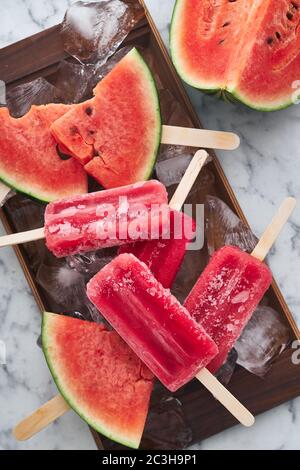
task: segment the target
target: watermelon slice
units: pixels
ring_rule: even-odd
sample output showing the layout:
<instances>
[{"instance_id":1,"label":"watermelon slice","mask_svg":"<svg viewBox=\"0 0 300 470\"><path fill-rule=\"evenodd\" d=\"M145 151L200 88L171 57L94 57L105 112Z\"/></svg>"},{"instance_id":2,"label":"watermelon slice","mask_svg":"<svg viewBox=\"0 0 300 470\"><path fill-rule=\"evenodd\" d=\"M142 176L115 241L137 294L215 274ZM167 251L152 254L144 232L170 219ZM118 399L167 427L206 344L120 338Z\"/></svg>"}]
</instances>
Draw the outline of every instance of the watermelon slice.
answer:
<instances>
[{"instance_id":1,"label":"watermelon slice","mask_svg":"<svg viewBox=\"0 0 300 470\"><path fill-rule=\"evenodd\" d=\"M116 332L107 330L104 325L89 322L50 313L44 313L42 328L42 341L44 353L49 367L58 388L68 403L91 427L113 440L133 448L138 448L143 431L148 411L150 398L153 386L153 375L119 336Z\"/></svg>"},{"instance_id":2,"label":"watermelon slice","mask_svg":"<svg viewBox=\"0 0 300 470\"><path fill-rule=\"evenodd\" d=\"M122 186L149 179L152 173L161 139L161 121L159 101L154 80L144 60L136 49L132 49L97 86L94 91L95 97L79 105L54 123L51 128L53 135L62 147L85 166L86 171L100 183L104 188L112 188Z\"/></svg>"},{"instance_id":3,"label":"watermelon slice","mask_svg":"<svg viewBox=\"0 0 300 470\"><path fill-rule=\"evenodd\" d=\"M172 58L175 66L182 79L194 87L208 91L218 91L222 94L228 93L252 108L268 111L284 108L293 103L295 98L295 89L300 76L300 28L298 28L300 20L300 1L271 0L237 1L177 0L174 10L170 37Z\"/></svg>"},{"instance_id":4,"label":"watermelon slice","mask_svg":"<svg viewBox=\"0 0 300 470\"><path fill-rule=\"evenodd\" d=\"M38 199L46 202L76 194L87 192L87 177L80 164L72 159L64 160L60 157L55 139L51 136L50 126L54 121L70 110L72 106L53 104L43 106L33 106L27 114L17 119L11 117L7 108L0 108L0 130L1 134L0 145L0 179L9 186Z\"/></svg>"}]
</instances>

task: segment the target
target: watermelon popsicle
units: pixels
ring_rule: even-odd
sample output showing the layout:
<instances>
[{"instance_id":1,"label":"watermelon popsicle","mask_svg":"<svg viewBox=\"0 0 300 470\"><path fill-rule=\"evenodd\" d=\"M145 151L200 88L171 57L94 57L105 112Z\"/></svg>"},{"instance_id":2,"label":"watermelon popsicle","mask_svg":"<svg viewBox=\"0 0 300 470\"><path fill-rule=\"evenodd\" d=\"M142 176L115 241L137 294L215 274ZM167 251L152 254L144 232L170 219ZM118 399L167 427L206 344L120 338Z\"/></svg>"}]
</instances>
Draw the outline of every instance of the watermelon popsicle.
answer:
<instances>
[{"instance_id":1,"label":"watermelon popsicle","mask_svg":"<svg viewBox=\"0 0 300 470\"><path fill-rule=\"evenodd\" d=\"M162 235L169 216L167 209L167 195L165 187L157 181L152 181L137 183L123 187L84 195L48 204L45 214L45 230L47 247L57 258L107 247L116 246L139 239L143 240L152 238L152 233Z\"/></svg>"},{"instance_id":2,"label":"watermelon popsicle","mask_svg":"<svg viewBox=\"0 0 300 470\"><path fill-rule=\"evenodd\" d=\"M225 246L216 252L184 303L186 308L199 324L201 324L218 345L219 353L209 364L208 369L212 372L216 372L226 360L228 354L259 303L272 282L272 274L266 265L248 254L233 246Z\"/></svg>"},{"instance_id":3,"label":"watermelon popsicle","mask_svg":"<svg viewBox=\"0 0 300 470\"><path fill-rule=\"evenodd\" d=\"M0 237L0 247L46 238L46 244L49 250L57 257L62 257L74 254L136 241L138 239L149 239L161 236L168 225L169 216L168 197L164 185L154 180L138 183L118 188L66 198L49 204L45 212L45 227L41 229Z\"/></svg>"},{"instance_id":4,"label":"watermelon popsicle","mask_svg":"<svg viewBox=\"0 0 300 470\"><path fill-rule=\"evenodd\" d=\"M170 391L175 391L195 377L205 385L229 410L238 419L247 426L252 425L254 421L253 417L204 367L218 354L218 348L202 327L196 322L174 296L157 281L147 266L131 254L121 254L102 269L87 285L87 294L90 300L101 312L106 319L148 367Z\"/></svg>"},{"instance_id":5,"label":"watermelon popsicle","mask_svg":"<svg viewBox=\"0 0 300 470\"><path fill-rule=\"evenodd\" d=\"M239 337L272 282L272 275L268 267L262 262L294 208L295 202L294 198L289 198L284 201L277 214L265 232L260 241L251 255L242 251L238 247L228 246L222 247L213 256L210 262L199 278L186 300L184 305L197 322L203 326L207 332L215 341L219 349L218 355L210 362L208 369L214 373L224 364L230 351Z\"/></svg>"}]
</instances>

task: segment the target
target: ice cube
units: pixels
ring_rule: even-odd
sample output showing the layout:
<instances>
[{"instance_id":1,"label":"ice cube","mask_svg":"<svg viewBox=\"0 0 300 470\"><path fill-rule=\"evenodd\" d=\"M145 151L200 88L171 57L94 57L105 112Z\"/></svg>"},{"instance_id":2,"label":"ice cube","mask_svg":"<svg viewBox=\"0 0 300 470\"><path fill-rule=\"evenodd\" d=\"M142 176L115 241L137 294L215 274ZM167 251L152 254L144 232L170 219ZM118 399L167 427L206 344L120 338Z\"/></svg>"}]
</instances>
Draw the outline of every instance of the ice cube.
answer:
<instances>
[{"instance_id":1,"label":"ice cube","mask_svg":"<svg viewBox=\"0 0 300 470\"><path fill-rule=\"evenodd\" d=\"M238 354L238 358L237 363L252 373L259 376L263 376L267 373L275 359L284 351L291 340L291 335L290 331L281 315L273 309L267 306L259 306L253 315L240 338L236 343L235 348Z\"/></svg>"},{"instance_id":2,"label":"ice cube","mask_svg":"<svg viewBox=\"0 0 300 470\"><path fill-rule=\"evenodd\" d=\"M192 431L185 418L183 406L180 400L170 395L165 392L161 392L152 405L150 409L141 445L141 449L168 450L184 449L190 445L192 441Z\"/></svg>"},{"instance_id":3,"label":"ice cube","mask_svg":"<svg viewBox=\"0 0 300 470\"><path fill-rule=\"evenodd\" d=\"M258 240L247 225L243 223L229 207L227 204L217 197L213 196L207 196L205 205L206 219L206 225L205 223L207 244L209 253L211 255L220 248L225 245L232 245L238 247L244 251L251 252L257 244Z\"/></svg>"},{"instance_id":4,"label":"ice cube","mask_svg":"<svg viewBox=\"0 0 300 470\"><path fill-rule=\"evenodd\" d=\"M201 273L207 264L208 260L208 256L206 250L202 249L197 251L187 251L182 265L176 278L171 290L175 297L182 303L183 303L193 286L196 282Z\"/></svg>"},{"instance_id":5,"label":"ice cube","mask_svg":"<svg viewBox=\"0 0 300 470\"><path fill-rule=\"evenodd\" d=\"M193 156L189 153L186 154L180 150L180 156L174 156L178 153L176 147L173 148L173 151L168 145L167 153L170 158L159 161L156 165L156 174L158 179L167 187L177 184L180 182ZM162 156L164 151L159 155ZM171 155L175 155L171 157Z\"/></svg>"},{"instance_id":6,"label":"ice cube","mask_svg":"<svg viewBox=\"0 0 300 470\"><path fill-rule=\"evenodd\" d=\"M217 371L216 376L220 382L224 385L228 385L233 375L236 365L238 357L237 351L233 348L230 352L228 356L226 361L221 368Z\"/></svg>"},{"instance_id":7,"label":"ice cube","mask_svg":"<svg viewBox=\"0 0 300 470\"><path fill-rule=\"evenodd\" d=\"M71 5L67 11L62 25L61 34L63 40L64 48L69 54L81 61L100 61L103 63L117 50L128 34L143 17L144 12L139 2L132 0L127 1L119 0L101 0L101 1L89 3L80 1Z\"/></svg>"},{"instance_id":8,"label":"ice cube","mask_svg":"<svg viewBox=\"0 0 300 470\"><path fill-rule=\"evenodd\" d=\"M109 248L105 249L96 251L83 254L79 254L66 258L66 261L69 267L76 272L84 275L87 281L97 273L117 255L117 248Z\"/></svg>"},{"instance_id":9,"label":"ice cube","mask_svg":"<svg viewBox=\"0 0 300 470\"><path fill-rule=\"evenodd\" d=\"M12 116L16 118L21 117L29 111L32 105L38 105L52 103L59 103L63 100L59 90L45 79L41 77L40 78L14 87L7 92L7 106Z\"/></svg>"},{"instance_id":10,"label":"ice cube","mask_svg":"<svg viewBox=\"0 0 300 470\"><path fill-rule=\"evenodd\" d=\"M92 95L93 86L91 82L95 69L95 64L82 64L77 62L62 60L60 63L56 71L52 76L48 77L49 82L58 90L61 97L61 102L65 104L75 104L90 98Z\"/></svg>"},{"instance_id":11,"label":"ice cube","mask_svg":"<svg viewBox=\"0 0 300 470\"><path fill-rule=\"evenodd\" d=\"M42 262L38 270L36 278L37 283L42 287L54 303L55 303L57 312L68 311L80 311L80 309L84 304L84 299L86 298L85 287L85 280L82 275L69 267L64 260L58 260L56 264L53 264Z\"/></svg>"},{"instance_id":12,"label":"ice cube","mask_svg":"<svg viewBox=\"0 0 300 470\"><path fill-rule=\"evenodd\" d=\"M7 194L7 187L3 184L2 184L0 180L0 208L3 207L6 202L11 198L16 195L16 192L14 190L10 190Z\"/></svg>"}]
</instances>

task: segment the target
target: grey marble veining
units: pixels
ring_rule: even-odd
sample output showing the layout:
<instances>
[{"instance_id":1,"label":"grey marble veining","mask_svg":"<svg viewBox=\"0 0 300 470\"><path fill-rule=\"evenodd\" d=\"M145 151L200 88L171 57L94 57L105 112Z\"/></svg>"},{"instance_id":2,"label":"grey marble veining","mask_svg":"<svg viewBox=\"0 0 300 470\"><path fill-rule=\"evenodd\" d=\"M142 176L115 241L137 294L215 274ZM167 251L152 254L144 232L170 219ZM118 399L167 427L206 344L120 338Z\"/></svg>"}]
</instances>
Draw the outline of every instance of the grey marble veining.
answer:
<instances>
[{"instance_id":1,"label":"grey marble veining","mask_svg":"<svg viewBox=\"0 0 300 470\"><path fill-rule=\"evenodd\" d=\"M238 104L227 104L200 93L196 90L187 89L205 127L238 132L242 140L240 149L235 152L218 152L223 168L254 231L259 236L284 197L293 194L300 202L300 153L299 140L300 106L295 106L284 111L267 114L252 111ZM95 449L94 444L87 427L75 414L71 412L27 443L16 443L11 434L12 426L54 394L55 389L42 354L36 343L40 330L40 315L20 267L11 249L2 249L0 253L0 340L6 343L7 364L0 367L0 449ZM299 433L300 429L300 398L258 417L255 427L248 429L238 426L203 442L195 448L208 449L300 449ZM71 0L0 0L0 48L60 22ZM300 298L299 294L300 250L300 203L269 257L269 263L295 317L300 325ZM147 4L158 26L164 40L168 41L168 29L174 0L146 0Z\"/></svg>"}]
</instances>

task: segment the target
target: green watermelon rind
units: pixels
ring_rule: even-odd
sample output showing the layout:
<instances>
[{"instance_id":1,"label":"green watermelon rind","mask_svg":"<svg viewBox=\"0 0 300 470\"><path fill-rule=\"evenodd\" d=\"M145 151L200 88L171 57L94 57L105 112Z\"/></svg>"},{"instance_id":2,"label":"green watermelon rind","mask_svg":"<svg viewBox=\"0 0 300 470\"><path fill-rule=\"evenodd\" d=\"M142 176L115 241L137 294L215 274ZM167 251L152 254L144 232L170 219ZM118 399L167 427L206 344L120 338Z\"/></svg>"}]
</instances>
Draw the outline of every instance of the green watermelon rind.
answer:
<instances>
[{"instance_id":1,"label":"green watermelon rind","mask_svg":"<svg viewBox=\"0 0 300 470\"><path fill-rule=\"evenodd\" d=\"M234 89L230 91L225 91L229 94L232 95L235 99L236 100L248 107L254 110L264 112L271 112L283 110L288 108L294 104L292 100L284 102L275 106L270 106L268 107L265 105L256 104L255 102L247 100L247 98L241 96L238 91L237 89Z\"/></svg>"},{"instance_id":2,"label":"green watermelon rind","mask_svg":"<svg viewBox=\"0 0 300 470\"><path fill-rule=\"evenodd\" d=\"M2 173L2 175L0 172L0 181L13 190L21 194L24 194L38 201L46 204L53 201L57 200L58 198L56 195L54 196L45 197L45 194L43 195L37 191L31 191L22 187L22 185L16 182L16 183L13 182Z\"/></svg>"},{"instance_id":3,"label":"green watermelon rind","mask_svg":"<svg viewBox=\"0 0 300 470\"><path fill-rule=\"evenodd\" d=\"M136 56L137 61L141 64L144 76L150 85L151 93L152 101L156 122L157 131L153 149L150 154L144 156L144 159L147 164L142 169L138 168L137 171L142 173L139 177L136 182L141 181L145 181L150 179L154 171L158 156L162 137L162 125L163 127L161 109L158 88L154 77L150 68L137 48L133 47L127 55L131 54ZM104 184L104 181L101 183Z\"/></svg>"},{"instance_id":4,"label":"green watermelon rind","mask_svg":"<svg viewBox=\"0 0 300 470\"><path fill-rule=\"evenodd\" d=\"M60 316L49 312L43 312L42 321L42 346L46 361L49 368L52 376L57 387L64 399L73 410L89 425L98 432L110 439L125 446L135 449L138 449L140 442L135 442L128 440L124 437L118 436L110 432L107 426L98 422L93 421L92 419L79 410L77 405L75 401L71 398L69 393L64 384L62 384L60 379L56 373L56 369L49 352L48 343L49 338L48 333L48 320L55 316Z\"/></svg>"},{"instance_id":5,"label":"green watermelon rind","mask_svg":"<svg viewBox=\"0 0 300 470\"><path fill-rule=\"evenodd\" d=\"M231 90L208 86L202 84L198 81L191 80L183 71L178 61L177 53L175 51L173 45L173 39L176 34L177 9L178 9L180 0L176 0L173 11L171 20L170 33L170 47L171 57L176 70L178 74L182 79L186 83L192 87L201 91L208 94L212 94L218 95L221 97L224 95L229 96L229 101L231 96L233 97L232 101L237 101L250 108L257 111L266 112L271 112L286 109L294 104L292 100L284 102L275 106L269 106L260 104L249 100L245 97L241 96L237 88Z\"/></svg>"},{"instance_id":6,"label":"green watermelon rind","mask_svg":"<svg viewBox=\"0 0 300 470\"><path fill-rule=\"evenodd\" d=\"M200 85L192 80L182 71L181 67L178 62L177 55L174 50L173 43L173 39L176 34L176 26L177 14L178 14L177 10L179 7L179 1L181 0L176 0L173 11L171 19L170 34L170 51L172 60L176 70L179 75L183 81L194 88L198 89L211 94L217 93L221 90L218 87L216 88L209 86L208 88L204 85Z\"/></svg>"},{"instance_id":7,"label":"green watermelon rind","mask_svg":"<svg viewBox=\"0 0 300 470\"><path fill-rule=\"evenodd\" d=\"M133 48L130 53L135 54L138 60L143 67L144 72L146 77L151 85L152 91L153 101L157 122L158 129L157 136L152 157L149 162L149 165L146 167L144 177L145 180L149 180L153 173L154 169L157 159L160 147L162 135L162 118L160 102L159 97L159 93L155 79L150 68L140 53L137 48ZM147 161L151 155L144 158Z\"/></svg>"}]
</instances>

